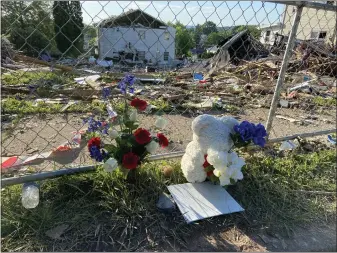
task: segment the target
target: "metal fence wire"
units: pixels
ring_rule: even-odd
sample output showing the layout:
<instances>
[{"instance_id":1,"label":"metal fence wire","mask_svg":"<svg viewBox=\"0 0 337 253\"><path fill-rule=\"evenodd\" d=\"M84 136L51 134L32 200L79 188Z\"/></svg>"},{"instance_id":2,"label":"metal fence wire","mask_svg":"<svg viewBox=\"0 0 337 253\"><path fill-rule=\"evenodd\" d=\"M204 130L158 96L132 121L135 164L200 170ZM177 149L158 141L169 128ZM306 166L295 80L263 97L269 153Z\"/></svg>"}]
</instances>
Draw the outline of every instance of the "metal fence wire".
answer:
<instances>
[{"instance_id":1,"label":"metal fence wire","mask_svg":"<svg viewBox=\"0 0 337 253\"><path fill-rule=\"evenodd\" d=\"M182 2L142 1L136 2L110 1L1 1L1 112L2 116L1 133L2 177L22 176L30 172L52 171L65 168L92 168L93 162L89 156L83 138L78 146L79 131L88 128L83 120L94 114L105 120L108 112L101 92L108 87L111 91L110 98L113 109L118 111L122 104L122 97L116 85L125 73L133 73L137 78L135 93L128 95L142 97L151 104L151 109L140 115L140 124L148 129L152 127L158 115L164 115L169 123L164 131L171 141L168 149L159 151L152 159L180 156L192 138L191 121L200 114L231 115L238 119L264 123L267 128L270 142L282 141L299 135L306 137L334 132L336 123L337 29L337 6L335 1L290 2L264 1L241 2L229 1Z\"/></svg>"}]
</instances>

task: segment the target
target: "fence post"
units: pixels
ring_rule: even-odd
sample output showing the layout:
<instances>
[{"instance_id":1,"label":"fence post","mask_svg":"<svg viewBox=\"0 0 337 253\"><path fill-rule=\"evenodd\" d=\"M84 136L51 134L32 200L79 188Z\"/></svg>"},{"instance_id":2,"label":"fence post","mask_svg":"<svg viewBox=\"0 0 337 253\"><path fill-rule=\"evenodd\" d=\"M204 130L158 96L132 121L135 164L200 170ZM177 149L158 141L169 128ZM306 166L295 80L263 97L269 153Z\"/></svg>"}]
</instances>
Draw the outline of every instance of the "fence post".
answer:
<instances>
[{"instance_id":1,"label":"fence post","mask_svg":"<svg viewBox=\"0 0 337 253\"><path fill-rule=\"evenodd\" d=\"M287 68L289 60L291 56L294 45L295 40L297 31L301 17L302 12L303 8L303 5L296 7L296 11L295 16L293 20L292 27L285 52L282 64L278 78L271 105L269 112L267 121L266 125L266 129L268 136L269 136L273 120L277 107L278 100L280 95L280 91L284 81Z\"/></svg>"}]
</instances>

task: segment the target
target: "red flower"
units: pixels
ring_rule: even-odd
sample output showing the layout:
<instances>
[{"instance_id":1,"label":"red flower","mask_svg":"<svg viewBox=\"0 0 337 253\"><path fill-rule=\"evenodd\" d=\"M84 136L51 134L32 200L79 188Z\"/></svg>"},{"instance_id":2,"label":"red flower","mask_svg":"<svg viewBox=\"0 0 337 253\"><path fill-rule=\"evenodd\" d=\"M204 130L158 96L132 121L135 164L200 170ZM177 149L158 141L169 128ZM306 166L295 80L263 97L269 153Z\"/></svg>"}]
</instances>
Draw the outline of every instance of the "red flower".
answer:
<instances>
[{"instance_id":1,"label":"red flower","mask_svg":"<svg viewBox=\"0 0 337 253\"><path fill-rule=\"evenodd\" d=\"M149 133L146 129L140 128L138 128L134 133L135 138L137 143L142 145L145 144L149 143L151 140L151 136L150 131Z\"/></svg>"},{"instance_id":2,"label":"red flower","mask_svg":"<svg viewBox=\"0 0 337 253\"><path fill-rule=\"evenodd\" d=\"M161 133L158 133L157 135L159 142L160 146L163 147L167 147L169 143L167 138Z\"/></svg>"},{"instance_id":3,"label":"red flower","mask_svg":"<svg viewBox=\"0 0 337 253\"><path fill-rule=\"evenodd\" d=\"M95 137L91 138L88 142L88 149L91 150L89 149L93 146L96 146L99 150L101 147L101 139L98 137Z\"/></svg>"},{"instance_id":4,"label":"red flower","mask_svg":"<svg viewBox=\"0 0 337 253\"><path fill-rule=\"evenodd\" d=\"M124 154L122 163L123 167L124 167L131 170L136 168L138 165L139 157L133 153L131 152Z\"/></svg>"},{"instance_id":5,"label":"red flower","mask_svg":"<svg viewBox=\"0 0 337 253\"><path fill-rule=\"evenodd\" d=\"M213 169L212 171L208 171L207 174L208 178L209 177L213 175Z\"/></svg>"},{"instance_id":6,"label":"red flower","mask_svg":"<svg viewBox=\"0 0 337 253\"><path fill-rule=\"evenodd\" d=\"M143 100L136 98L134 98L131 102L131 104L130 105L142 111L144 111L147 107L147 102Z\"/></svg>"},{"instance_id":7,"label":"red flower","mask_svg":"<svg viewBox=\"0 0 337 253\"><path fill-rule=\"evenodd\" d=\"M204 158L205 162L203 163L203 167L205 168L209 166L210 166L210 165L207 160L207 155L204 155Z\"/></svg>"}]
</instances>

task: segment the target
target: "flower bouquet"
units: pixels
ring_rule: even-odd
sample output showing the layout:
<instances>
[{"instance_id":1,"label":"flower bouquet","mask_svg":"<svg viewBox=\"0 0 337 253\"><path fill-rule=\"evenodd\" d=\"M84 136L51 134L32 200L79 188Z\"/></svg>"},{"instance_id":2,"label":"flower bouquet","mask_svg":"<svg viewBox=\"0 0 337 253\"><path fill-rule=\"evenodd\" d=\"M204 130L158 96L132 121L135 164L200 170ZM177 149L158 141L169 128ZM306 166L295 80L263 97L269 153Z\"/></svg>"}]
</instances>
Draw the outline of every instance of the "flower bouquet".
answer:
<instances>
[{"instance_id":1,"label":"flower bouquet","mask_svg":"<svg viewBox=\"0 0 337 253\"><path fill-rule=\"evenodd\" d=\"M240 157L234 149L245 147L252 143L259 146L264 147L266 140L267 133L263 125L259 124L256 125L247 121L239 123L236 119L229 117L218 118L208 115L200 115L192 122L193 136L193 141L188 144L184 155L181 162L182 169L183 173L187 180L192 183L197 182L202 182L207 179L222 186L227 186L243 179L243 174L241 170L245 163L244 159Z\"/></svg>"},{"instance_id":2,"label":"flower bouquet","mask_svg":"<svg viewBox=\"0 0 337 253\"><path fill-rule=\"evenodd\" d=\"M94 117L90 117L84 121L89 124L87 134L89 135L88 148L91 157L100 162L104 162L103 166L106 171L111 172L118 168L130 178L134 180L135 170L139 167L149 154L153 154L159 147L167 147L169 143L164 134L159 132L154 135L150 133L147 129L139 127L137 120L137 115L139 111L145 111L149 106L147 102L138 98L134 98L129 102L127 96L127 91L132 94L134 90L133 86L136 80L134 76L130 75L126 75L121 81L118 86L124 96L124 108L122 114L120 115L113 111L108 99L111 93L108 87L103 89L103 96L107 104L107 108L110 119L103 121L98 120ZM156 130L165 127L166 121L163 117L158 117L156 123Z\"/></svg>"},{"instance_id":3,"label":"flower bouquet","mask_svg":"<svg viewBox=\"0 0 337 253\"><path fill-rule=\"evenodd\" d=\"M239 124L234 126L234 133L230 134L233 144L232 148L230 148L229 152L214 152L211 148L209 154L205 155L204 158L205 160L203 166L207 174L208 179L213 182L219 182L221 186L226 186L230 184L234 184L238 180L243 180L243 175L241 169L245 164L244 159L238 156L236 152L231 149L235 148L239 148L247 146L253 142L254 144L259 146L264 147L266 141L265 138L267 135L266 131L263 125L261 124L256 125L247 121L244 121Z\"/></svg>"}]
</instances>

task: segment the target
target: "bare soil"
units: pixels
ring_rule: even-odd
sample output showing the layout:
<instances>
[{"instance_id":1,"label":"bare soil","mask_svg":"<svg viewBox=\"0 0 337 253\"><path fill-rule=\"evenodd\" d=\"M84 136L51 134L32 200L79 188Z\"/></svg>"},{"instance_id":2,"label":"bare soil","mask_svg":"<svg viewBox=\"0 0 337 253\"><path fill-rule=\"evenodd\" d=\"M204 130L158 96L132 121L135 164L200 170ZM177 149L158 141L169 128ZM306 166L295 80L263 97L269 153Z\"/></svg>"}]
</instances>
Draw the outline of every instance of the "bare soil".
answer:
<instances>
[{"instance_id":1,"label":"bare soil","mask_svg":"<svg viewBox=\"0 0 337 253\"><path fill-rule=\"evenodd\" d=\"M273 233L273 234L261 231L257 232L248 232L233 226L223 229L211 232L207 231L194 236L188 240L188 251L204 251L208 252L215 251L221 251L226 252L230 251L239 252L243 251L246 252L265 252L269 251L284 252L290 252L294 251L298 252L313 251L327 251L336 252L336 224L325 225L319 224L312 224L308 227L304 228L299 227L293 232L291 236L286 236Z\"/></svg>"}]
</instances>

